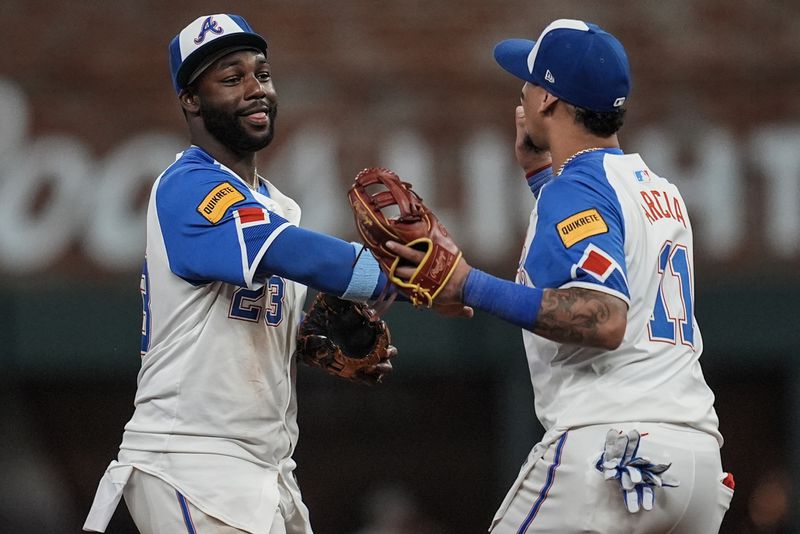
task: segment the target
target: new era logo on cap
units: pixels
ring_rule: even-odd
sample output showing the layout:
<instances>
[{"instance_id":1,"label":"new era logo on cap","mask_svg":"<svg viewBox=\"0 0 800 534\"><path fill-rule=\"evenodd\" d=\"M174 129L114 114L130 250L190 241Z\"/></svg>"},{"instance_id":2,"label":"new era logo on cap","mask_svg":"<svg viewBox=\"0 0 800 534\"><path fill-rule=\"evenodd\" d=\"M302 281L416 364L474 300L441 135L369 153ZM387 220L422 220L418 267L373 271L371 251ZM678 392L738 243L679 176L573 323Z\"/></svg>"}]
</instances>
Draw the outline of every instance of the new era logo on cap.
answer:
<instances>
[{"instance_id":1,"label":"new era logo on cap","mask_svg":"<svg viewBox=\"0 0 800 534\"><path fill-rule=\"evenodd\" d=\"M173 83L178 93L195 77L221 54L239 49L253 48L266 54L267 46L266 40L254 31L241 16L229 14L215 14L198 17L173 38L169 46L169 54Z\"/></svg>"},{"instance_id":2,"label":"new era logo on cap","mask_svg":"<svg viewBox=\"0 0 800 534\"><path fill-rule=\"evenodd\" d=\"M602 112L614 111L624 104L630 91L630 69L623 46L615 37L594 24L572 19L559 19L548 25L536 41L520 39L509 39L498 44L494 51L495 60L506 70L525 81L544 87L551 93L565 101L585 109Z\"/></svg>"}]
</instances>

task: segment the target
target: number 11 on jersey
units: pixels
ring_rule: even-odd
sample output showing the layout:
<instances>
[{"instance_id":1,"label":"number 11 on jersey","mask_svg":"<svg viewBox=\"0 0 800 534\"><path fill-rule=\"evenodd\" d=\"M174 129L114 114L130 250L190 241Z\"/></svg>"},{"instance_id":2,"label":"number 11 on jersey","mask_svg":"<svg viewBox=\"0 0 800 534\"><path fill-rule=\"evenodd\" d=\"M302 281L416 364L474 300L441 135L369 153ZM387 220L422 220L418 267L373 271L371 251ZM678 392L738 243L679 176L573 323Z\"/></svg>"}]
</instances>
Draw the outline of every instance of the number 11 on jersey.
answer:
<instances>
[{"instance_id":1,"label":"number 11 on jersey","mask_svg":"<svg viewBox=\"0 0 800 534\"><path fill-rule=\"evenodd\" d=\"M659 256L658 272L660 276L659 290L648 327L651 340L676 344L679 337L681 343L694 348L693 302L692 285L692 277L687 246L666 241L662 247ZM682 310L671 309L669 303L675 303L679 300L681 304Z\"/></svg>"}]
</instances>

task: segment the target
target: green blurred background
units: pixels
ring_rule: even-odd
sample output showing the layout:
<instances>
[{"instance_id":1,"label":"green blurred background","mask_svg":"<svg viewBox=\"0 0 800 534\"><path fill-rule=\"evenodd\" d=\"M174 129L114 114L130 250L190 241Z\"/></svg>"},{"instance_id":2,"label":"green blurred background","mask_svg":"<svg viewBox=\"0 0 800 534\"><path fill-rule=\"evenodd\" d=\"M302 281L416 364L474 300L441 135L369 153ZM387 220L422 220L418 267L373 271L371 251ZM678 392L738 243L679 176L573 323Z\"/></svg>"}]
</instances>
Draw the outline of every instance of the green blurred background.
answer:
<instances>
[{"instance_id":1,"label":"green blurred background","mask_svg":"<svg viewBox=\"0 0 800 534\"><path fill-rule=\"evenodd\" d=\"M800 407L798 303L800 288L800 20L800 4L792 1L597 1L422 1L62 2L3 0L0 58L0 441L0 532L78 532L104 467L116 454L123 427L133 410L142 311L138 287L144 242L144 206L151 182L187 143L183 123L169 80L165 46L177 31L199 15L221 12L239 13L268 38L280 109L275 142L261 154L260 170L304 207L303 225L349 239L356 239L344 192L358 169L375 165L388 165L415 184L458 240L471 264L511 279L514 274L530 208L530 195L513 161L513 114L521 85L493 64L491 49L504 37L534 38L551 19L567 17L594 21L620 37L628 51L635 79L621 145L629 152L640 151L653 169L681 185L695 229L696 311L705 342L703 370L718 399L725 467L736 475L737 491L722 529L724 533L799 532L796 446L800 425L793 416ZM382 387L367 388L340 382L304 367L298 377L300 433L297 474L316 529L320 534L463 533L484 531L528 452L540 435L519 330L480 313L473 321L445 319L396 304L387 315L399 353L394 376ZM135 532L123 504L108 527L111 533Z\"/></svg>"}]
</instances>

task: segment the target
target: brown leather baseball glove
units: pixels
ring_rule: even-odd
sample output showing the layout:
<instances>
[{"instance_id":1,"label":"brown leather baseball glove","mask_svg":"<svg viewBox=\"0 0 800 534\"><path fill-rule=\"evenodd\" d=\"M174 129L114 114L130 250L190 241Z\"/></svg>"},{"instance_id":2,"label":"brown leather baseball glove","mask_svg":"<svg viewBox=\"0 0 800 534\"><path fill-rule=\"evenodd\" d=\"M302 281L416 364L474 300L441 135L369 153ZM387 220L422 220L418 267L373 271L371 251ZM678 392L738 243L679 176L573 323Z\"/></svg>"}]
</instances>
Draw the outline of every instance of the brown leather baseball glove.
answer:
<instances>
[{"instance_id":1,"label":"brown leather baseball glove","mask_svg":"<svg viewBox=\"0 0 800 534\"><path fill-rule=\"evenodd\" d=\"M357 228L367 247L374 255L391 282L408 297L414 306L424 305L431 308L436 297L452 275L462 256L461 251L449 236L447 231L437 218L423 203L421 198L412 189L410 184L402 181L393 171L383 168L368 168L360 171L348 192L348 198L354 213ZM408 280L402 279L395 274L397 268L407 262L385 247L386 242L391 240L420 251L426 254ZM400 212L395 218L386 215L392 210Z\"/></svg>"},{"instance_id":2,"label":"brown leather baseball glove","mask_svg":"<svg viewBox=\"0 0 800 534\"><path fill-rule=\"evenodd\" d=\"M313 367L318 367L335 376L363 383L373 384L381 382L383 376L393 370L390 360L397 352L396 348L390 344L390 332L385 322L376 318L371 308L365 304L343 300L327 293L318 293L298 330L296 356L299 361Z\"/></svg>"}]
</instances>

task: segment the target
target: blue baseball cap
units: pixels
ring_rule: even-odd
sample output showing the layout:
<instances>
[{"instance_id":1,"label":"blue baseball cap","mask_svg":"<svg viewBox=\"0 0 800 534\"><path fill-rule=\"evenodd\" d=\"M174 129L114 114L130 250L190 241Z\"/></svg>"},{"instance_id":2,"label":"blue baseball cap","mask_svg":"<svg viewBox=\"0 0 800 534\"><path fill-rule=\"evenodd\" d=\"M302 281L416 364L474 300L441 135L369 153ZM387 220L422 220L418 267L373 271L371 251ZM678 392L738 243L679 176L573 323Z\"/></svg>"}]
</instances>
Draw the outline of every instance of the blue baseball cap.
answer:
<instances>
[{"instance_id":1,"label":"blue baseball cap","mask_svg":"<svg viewBox=\"0 0 800 534\"><path fill-rule=\"evenodd\" d=\"M630 92L631 82L629 63L623 46L615 37L594 24L572 19L559 19L548 25L536 41L521 39L511 39L500 42L494 49L494 58L500 66L518 78L542 87L552 94L573 105L596 112L614 111L623 106Z\"/></svg>"},{"instance_id":2,"label":"blue baseball cap","mask_svg":"<svg viewBox=\"0 0 800 534\"><path fill-rule=\"evenodd\" d=\"M208 66L221 57L237 50L255 49L267 54L267 42L261 35L257 34L241 16L230 14L215 14L198 17L171 40L169 47L169 59L174 89L179 92L198 77Z\"/></svg>"}]
</instances>

